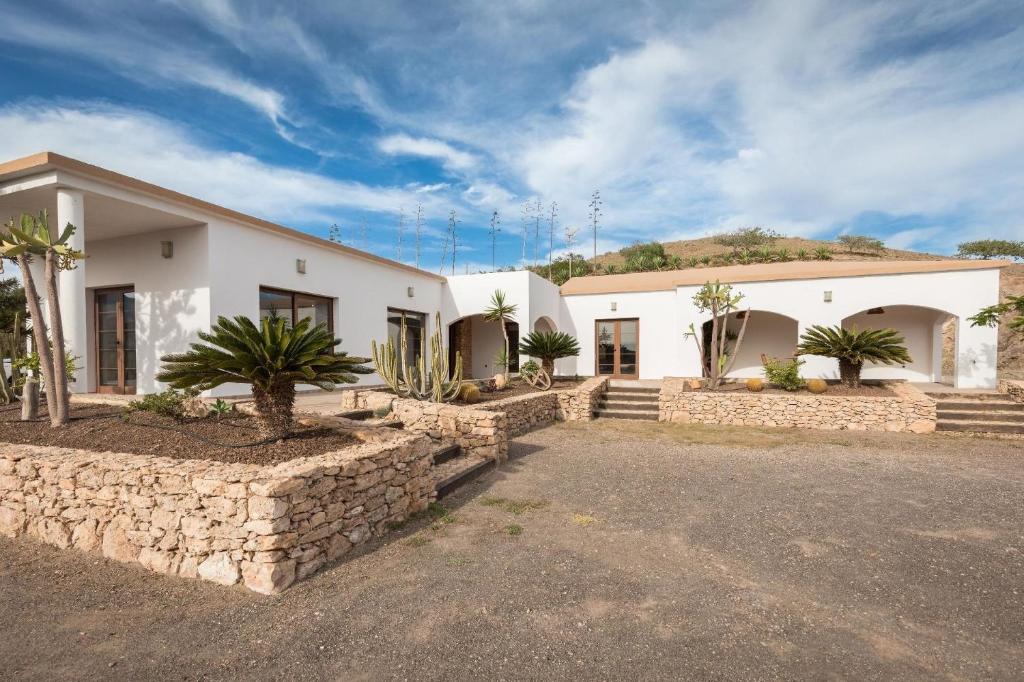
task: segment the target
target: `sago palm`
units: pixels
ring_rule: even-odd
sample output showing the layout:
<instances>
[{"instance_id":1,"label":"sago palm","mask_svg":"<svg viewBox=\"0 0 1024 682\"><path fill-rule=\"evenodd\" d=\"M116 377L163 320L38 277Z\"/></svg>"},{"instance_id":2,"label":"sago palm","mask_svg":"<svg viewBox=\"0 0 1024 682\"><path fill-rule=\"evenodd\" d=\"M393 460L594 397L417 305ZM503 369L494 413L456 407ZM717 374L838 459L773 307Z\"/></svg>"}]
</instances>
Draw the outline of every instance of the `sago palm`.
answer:
<instances>
[{"instance_id":1,"label":"sago palm","mask_svg":"<svg viewBox=\"0 0 1024 682\"><path fill-rule=\"evenodd\" d=\"M206 343L192 343L187 353L166 355L161 359L164 365L157 379L177 389L208 390L227 383L243 383L251 386L259 431L265 438L284 438L291 429L296 384L307 384L331 391L338 383L356 383L356 374L369 374L374 370L362 364L368 360L333 350L340 342L322 325L311 326L309 318L302 319L292 328L287 327L284 318L264 319L259 328L246 316L237 316L232 320L220 316L209 333L199 332L199 338Z\"/></svg>"},{"instance_id":2,"label":"sago palm","mask_svg":"<svg viewBox=\"0 0 1024 682\"><path fill-rule=\"evenodd\" d=\"M520 342L519 353L540 359L543 369L553 377L555 360L562 358L578 356L580 352L580 347L576 338L564 332L556 331L533 331Z\"/></svg>"},{"instance_id":3,"label":"sago palm","mask_svg":"<svg viewBox=\"0 0 1024 682\"><path fill-rule=\"evenodd\" d=\"M860 376L864 361L889 365L912 363L904 338L897 330L889 328L884 329L848 330L839 326L831 327L815 325L802 335L797 350L797 355L814 355L839 359L840 380L845 386L856 387L860 385Z\"/></svg>"}]
</instances>

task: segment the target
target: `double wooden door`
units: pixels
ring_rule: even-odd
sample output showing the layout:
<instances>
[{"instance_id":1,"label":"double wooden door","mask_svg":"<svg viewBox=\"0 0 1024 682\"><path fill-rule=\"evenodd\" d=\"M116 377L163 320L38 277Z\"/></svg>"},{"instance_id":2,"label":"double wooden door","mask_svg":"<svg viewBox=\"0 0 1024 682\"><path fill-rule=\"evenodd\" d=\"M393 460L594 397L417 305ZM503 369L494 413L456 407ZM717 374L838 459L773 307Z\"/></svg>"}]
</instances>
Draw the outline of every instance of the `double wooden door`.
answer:
<instances>
[{"instance_id":1,"label":"double wooden door","mask_svg":"<svg viewBox=\"0 0 1024 682\"><path fill-rule=\"evenodd\" d=\"M637 319L616 319L614 320L596 320L596 374L624 379L639 379L639 325Z\"/></svg>"},{"instance_id":2,"label":"double wooden door","mask_svg":"<svg viewBox=\"0 0 1024 682\"><path fill-rule=\"evenodd\" d=\"M136 390L135 294L132 287L95 290L94 295L94 313L96 360L96 390L100 393L123 393L134 394Z\"/></svg>"}]
</instances>

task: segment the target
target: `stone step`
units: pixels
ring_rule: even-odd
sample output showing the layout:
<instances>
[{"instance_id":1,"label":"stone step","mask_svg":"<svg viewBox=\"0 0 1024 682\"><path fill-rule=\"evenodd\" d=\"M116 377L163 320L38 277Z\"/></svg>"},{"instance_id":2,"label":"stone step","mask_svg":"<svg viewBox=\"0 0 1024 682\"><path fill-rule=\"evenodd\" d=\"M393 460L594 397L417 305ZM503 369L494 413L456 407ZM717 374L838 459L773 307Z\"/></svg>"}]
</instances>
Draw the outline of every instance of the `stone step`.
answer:
<instances>
[{"instance_id":1,"label":"stone step","mask_svg":"<svg viewBox=\"0 0 1024 682\"><path fill-rule=\"evenodd\" d=\"M935 430L940 431L977 432L1000 433L1007 433L1024 434L1024 424L1013 422L991 422L959 420L946 420L937 422Z\"/></svg>"},{"instance_id":2,"label":"stone step","mask_svg":"<svg viewBox=\"0 0 1024 682\"><path fill-rule=\"evenodd\" d=\"M620 410L607 410L599 409L594 412L594 416L598 418L632 419L637 420L658 420L658 411L644 411L634 410L630 411Z\"/></svg>"},{"instance_id":3,"label":"stone step","mask_svg":"<svg viewBox=\"0 0 1024 682\"><path fill-rule=\"evenodd\" d=\"M1024 412L1024 403L1018 403L1011 401L981 400L941 400L937 402L937 410L978 411L988 411L992 410L1011 411L1020 411Z\"/></svg>"},{"instance_id":4,"label":"stone step","mask_svg":"<svg viewBox=\"0 0 1024 682\"><path fill-rule=\"evenodd\" d=\"M935 400L975 401L984 401L1013 402L1013 400L1008 394L995 392L962 393L954 392L932 392L926 394Z\"/></svg>"},{"instance_id":5,"label":"stone step","mask_svg":"<svg viewBox=\"0 0 1024 682\"><path fill-rule=\"evenodd\" d=\"M354 410L346 411L335 414L335 416L355 420L365 420L374 416L373 410L365 409Z\"/></svg>"},{"instance_id":6,"label":"stone step","mask_svg":"<svg viewBox=\"0 0 1024 682\"><path fill-rule=\"evenodd\" d=\"M649 403L632 401L634 402L615 400L608 400L602 399L599 404L599 409L612 411L649 412L658 413L659 409L657 402Z\"/></svg>"},{"instance_id":7,"label":"stone step","mask_svg":"<svg viewBox=\"0 0 1024 682\"><path fill-rule=\"evenodd\" d=\"M433 465L439 465L449 461L457 457L461 454L461 447L457 444L453 443L436 449L433 454Z\"/></svg>"},{"instance_id":8,"label":"stone step","mask_svg":"<svg viewBox=\"0 0 1024 682\"><path fill-rule=\"evenodd\" d=\"M982 421L1015 422L1024 424L1024 412L1019 411L999 410L994 409L983 411L961 410L951 410L939 409L937 413L938 420L967 421Z\"/></svg>"},{"instance_id":9,"label":"stone step","mask_svg":"<svg viewBox=\"0 0 1024 682\"><path fill-rule=\"evenodd\" d=\"M609 394L604 394L600 397L605 400L624 402L634 402L646 404L657 404L659 400L658 396L652 396L632 394L613 393Z\"/></svg>"},{"instance_id":10,"label":"stone step","mask_svg":"<svg viewBox=\"0 0 1024 682\"><path fill-rule=\"evenodd\" d=\"M610 386L606 389L608 393L625 393L648 394L658 395L661 389L657 387L629 386Z\"/></svg>"},{"instance_id":11,"label":"stone step","mask_svg":"<svg viewBox=\"0 0 1024 682\"><path fill-rule=\"evenodd\" d=\"M458 457L436 467L435 482L436 498L441 499L452 493L459 488L474 480L486 472L494 468L496 462L492 459L485 459L474 457Z\"/></svg>"}]
</instances>

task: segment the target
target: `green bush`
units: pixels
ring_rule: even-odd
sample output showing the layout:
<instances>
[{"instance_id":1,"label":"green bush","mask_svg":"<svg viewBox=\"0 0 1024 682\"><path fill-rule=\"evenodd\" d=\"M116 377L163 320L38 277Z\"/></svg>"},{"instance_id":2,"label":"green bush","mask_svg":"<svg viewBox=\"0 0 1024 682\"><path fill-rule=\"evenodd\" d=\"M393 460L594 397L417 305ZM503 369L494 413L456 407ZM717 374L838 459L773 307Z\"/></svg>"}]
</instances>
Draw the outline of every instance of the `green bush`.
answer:
<instances>
[{"instance_id":1,"label":"green bush","mask_svg":"<svg viewBox=\"0 0 1024 682\"><path fill-rule=\"evenodd\" d=\"M177 391L171 387L159 393L149 394L137 400L131 401L126 408L126 413L141 411L150 412L180 421L186 416L185 404L186 400L198 394L191 392Z\"/></svg>"},{"instance_id":2,"label":"green bush","mask_svg":"<svg viewBox=\"0 0 1024 682\"><path fill-rule=\"evenodd\" d=\"M805 385L799 374L800 366L805 362L797 358L784 359L774 358L765 358L763 365L765 374L769 382L787 391L798 391Z\"/></svg>"},{"instance_id":3,"label":"green bush","mask_svg":"<svg viewBox=\"0 0 1024 682\"><path fill-rule=\"evenodd\" d=\"M26 377L25 375L30 371L35 378L41 378L40 363L40 357L37 351L32 352L15 359L12 363L12 368L20 371L20 375L19 388L23 385ZM65 368L67 376L69 382L74 380L76 372L78 368L75 363L77 356L73 356L71 352L67 352L65 358Z\"/></svg>"}]
</instances>

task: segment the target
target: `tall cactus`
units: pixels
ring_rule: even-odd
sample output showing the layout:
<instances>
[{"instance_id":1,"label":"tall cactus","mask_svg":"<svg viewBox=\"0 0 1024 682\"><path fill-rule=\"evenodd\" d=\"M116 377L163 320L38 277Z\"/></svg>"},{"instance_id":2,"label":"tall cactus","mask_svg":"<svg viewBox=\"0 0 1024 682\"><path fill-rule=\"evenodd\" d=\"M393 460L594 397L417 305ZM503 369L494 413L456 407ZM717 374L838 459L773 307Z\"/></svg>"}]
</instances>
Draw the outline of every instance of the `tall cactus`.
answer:
<instances>
[{"instance_id":1,"label":"tall cactus","mask_svg":"<svg viewBox=\"0 0 1024 682\"><path fill-rule=\"evenodd\" d=\"M440 314L435 312L434 332L430 338L431 359L429 373L426 366L427 342L425 337L421 336L420 354L415 366L410 367L408 361L408 339L406 322L402 319L398 350L390 337L384 345L379 347L375 341L371 342L372 357L378 373L391 389L401 397L410 397L420 401L430 400L437 403L451 402L457 397L462 381L462 356L457 351L454 370L449 377L449 364L443 341Z\"/></svg>"}]
</instances>

